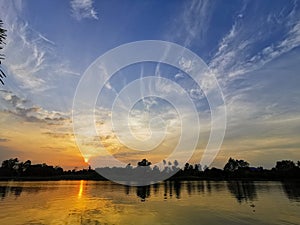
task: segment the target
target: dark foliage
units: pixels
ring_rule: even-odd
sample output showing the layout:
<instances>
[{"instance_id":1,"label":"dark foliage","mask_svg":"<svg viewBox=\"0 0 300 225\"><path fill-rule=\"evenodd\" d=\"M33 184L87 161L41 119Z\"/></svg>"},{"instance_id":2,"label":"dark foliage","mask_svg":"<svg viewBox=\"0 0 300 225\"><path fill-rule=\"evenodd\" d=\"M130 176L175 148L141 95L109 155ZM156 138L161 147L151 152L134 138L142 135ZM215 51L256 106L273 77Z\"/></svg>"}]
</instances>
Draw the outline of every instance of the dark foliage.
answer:
<instances>
[{"instance_id":1,"label":"dark foliage","mask_svg":"<svg viewBox=\"0 0 300 225\"><path fill-rule=\"evenodd\" d=\"M30 160L21 163L17 158L11 158L13 159L4 160L0 169L0 178L11 177L17 178L52 177L59 179L86 179L105 180L100 174L108 174L106 175L117 174L115 180L121 179L130 181L135 179L136 176L147 177L150 175L154 178L169 177L173 174L169 180L199 180L203 179L210 180L275 180L296 179L300 179L300 171L299 160L296 164L295 162L288 160L277 161L275 167L270 170L264 169L261 167L250 167L248 162L241 160L237 160L230 158L224 167L224 169L213 168L209 168L205 166L203 171L201 165L197 164L194 165L186 163L183 169L176 167L179 165L177 161L165 163L165 167L161 170L156 166L150 166L153 164L146 159L138 162L136 167L134 167L129 164L124 168L118 167L108 168L110 167L100 168L96 168L96 170L88 169L76 170L76 169L65 171L60 166L50 166L44 163L32 165Z\"/></svg>"},{"instance_id":2,"label":"dark foliage","mask_svg":"<svg viewBox=\"0 0 300 225\"><path fill-rule=\"evenodd\" d=\"M142 161L138 162L138 164L136 165L141 166L150 166L151 165L151 161L150 163L147 159L143 159Z\"/></svg>"}]
</instances>

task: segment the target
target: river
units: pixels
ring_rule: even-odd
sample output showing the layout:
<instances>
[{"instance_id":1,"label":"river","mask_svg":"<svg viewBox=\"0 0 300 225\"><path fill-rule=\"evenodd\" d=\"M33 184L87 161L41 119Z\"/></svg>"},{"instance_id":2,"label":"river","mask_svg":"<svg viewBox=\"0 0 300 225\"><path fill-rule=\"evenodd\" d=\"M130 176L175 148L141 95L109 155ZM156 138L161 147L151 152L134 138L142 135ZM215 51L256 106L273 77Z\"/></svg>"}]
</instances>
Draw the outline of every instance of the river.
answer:
<instances>
[{"instance_id":1,"label":"river","mask_svg":"<svg viewBox=\"0 0 300 225\"><path fill-rule=\"evenodd\" d=\"M142 224L187 225L210 224L208 225L223 224L300 224L300 183L289 183L261 181L257 182L243 181L203 181L165 182L155 185L143 187L129 187L106 181L64 181L18 182L10 182L0 182L0 224L11 225L15 224L48 225L64 225L68 224L73 225L82 224L87 225L120 224L125 225L130 224L137 225Z\"/></svg>"}]
</instances>

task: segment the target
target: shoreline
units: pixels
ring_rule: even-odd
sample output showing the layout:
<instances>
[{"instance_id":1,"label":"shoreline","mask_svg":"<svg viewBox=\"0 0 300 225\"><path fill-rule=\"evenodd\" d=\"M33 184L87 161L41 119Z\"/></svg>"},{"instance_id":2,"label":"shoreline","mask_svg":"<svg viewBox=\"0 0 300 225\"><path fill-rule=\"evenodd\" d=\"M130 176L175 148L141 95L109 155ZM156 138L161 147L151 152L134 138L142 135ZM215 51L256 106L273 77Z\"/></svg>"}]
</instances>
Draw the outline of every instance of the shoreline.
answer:
<instances>
[{"instance_id":1,"label":"shoreline","mask_svg":"<svg viewBox=\"0 0 300 225\"><path fill-rule=\"evenodd\" d=\"M51 177L0 177L0 181L29 181L27 182L34 181L82 181L80 180L89 181L108 181L115 182L105 178L101 178L81 176L55 176ZM275 178L271 179L261 178L232 178L228 179L222 178L211 178L205 177L207 178L187 177L180 177L176 178L171 178L160 182L171 181L182 181L180 182L189 181L253 181L251 182L260 181L277 181L284 182L288 181L295 182L300 182L300 179L296 178ZM120 182L122 182L121 179Z\"/></svg>"}]
</instances>

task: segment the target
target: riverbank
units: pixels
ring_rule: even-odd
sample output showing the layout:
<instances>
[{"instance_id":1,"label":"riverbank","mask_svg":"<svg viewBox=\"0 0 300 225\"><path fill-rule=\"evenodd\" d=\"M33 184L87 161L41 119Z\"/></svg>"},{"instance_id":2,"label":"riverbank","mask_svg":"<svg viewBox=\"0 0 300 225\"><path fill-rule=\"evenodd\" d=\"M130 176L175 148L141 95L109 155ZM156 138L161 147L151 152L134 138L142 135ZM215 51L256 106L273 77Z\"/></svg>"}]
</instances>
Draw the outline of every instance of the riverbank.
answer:
<instances>
[{"instance_id":1,"label":"riverbank","mask_svg":"<svg viewBox=\"0 0 300 225\"><path fill-rule=\"evenodd\" d=\"M0 177L0 181L54 181L73 180L78 181L82 180L91 181L109 181L109 180L99 175L100 176L93 176L71 175L59 175L61 176L40 177ZM285 181L300 182L300 178L275 178L271 179L261 178L249 178L245 177L235 178L225 178L203 177L189 176L187 177L173 177L166 180L167 181Z\"/></svg>"}]
</instances>

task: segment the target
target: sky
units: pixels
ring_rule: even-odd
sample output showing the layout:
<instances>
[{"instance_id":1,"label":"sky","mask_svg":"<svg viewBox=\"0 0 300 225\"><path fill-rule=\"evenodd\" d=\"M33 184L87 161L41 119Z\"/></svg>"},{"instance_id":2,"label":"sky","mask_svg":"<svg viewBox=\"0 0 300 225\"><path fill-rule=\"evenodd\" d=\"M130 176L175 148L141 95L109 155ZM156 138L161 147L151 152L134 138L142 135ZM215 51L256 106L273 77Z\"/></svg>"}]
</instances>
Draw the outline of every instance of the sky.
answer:
<instances>
[{"instance_id":1,"label":"sky","mask_svg":"<svg viewBox=\"0 0 300 225\"><path fill-rule=\"evenodd\" d=\"M226 108L226 131L222 145L211 166L223 167L229 157L244 159L254 166L273 167L277 160L288 159L296 161L300 159L300 87L300 1L265 0L235 1L178 1L149 1L127 0L121 1L69 0L14 0L10 1L0 0L0 16L7 31L7 38L4 50L6 57L1 66L8 76L5 80L5 85L0 87L0 161L13 157L22 160L30 159L34 163L44 162L66 168L87 167L87 162L99 157L105 159L105 155L98 149L103 149L123 162L133 164L145 157L154 162L158 162L167 157L181 140L182 125L189 128L190 136L183 138L187 147L198 127L187 107L190 99L195 107L200 124L200 134L195 149L184 148L179 157L192 153L190 162L199 163L207 144L212 124L210 120L212 111L204 90L207 86L199 86L188 74L189 61L182 61L182 68L177 68L163 63L153 62L144 62L133 64L118 71L106 82L94 109L96 119L95 124L97 135L90 134L83 116L79 123L87 132L78 139L73 129L72 108L77 88L91 64L106 52L126 43L147 40L160 40L174 43L189 49L200 57L217 80ZM128 94L123 88L129 85L135 94L143 89L155 96L169 96L177 99L175 106L160 97L146 97L136 102L127 113L120 107L114 124L111 123L114 99L124 90L118 103L125 105ZM134 81L151 77L161 78L152 86L141 86ZM152 151L138 151L139 148L152 149ZM85 145L87 150L82 150L80 145Z\"/></svg>"}]
</instances>

